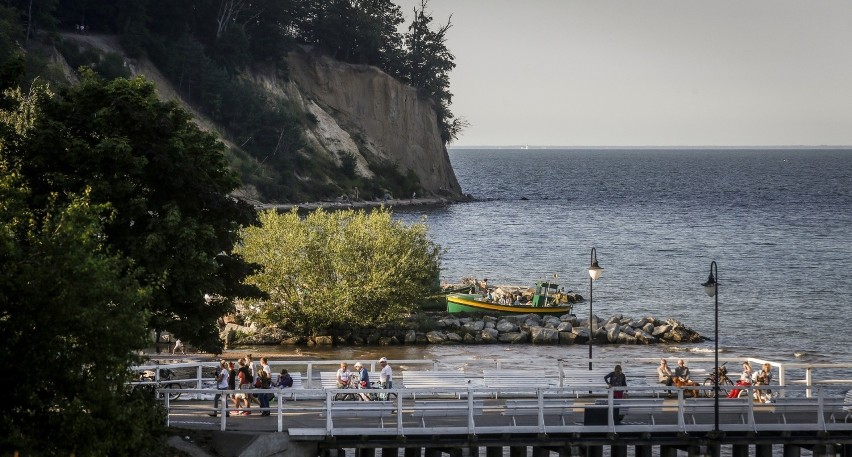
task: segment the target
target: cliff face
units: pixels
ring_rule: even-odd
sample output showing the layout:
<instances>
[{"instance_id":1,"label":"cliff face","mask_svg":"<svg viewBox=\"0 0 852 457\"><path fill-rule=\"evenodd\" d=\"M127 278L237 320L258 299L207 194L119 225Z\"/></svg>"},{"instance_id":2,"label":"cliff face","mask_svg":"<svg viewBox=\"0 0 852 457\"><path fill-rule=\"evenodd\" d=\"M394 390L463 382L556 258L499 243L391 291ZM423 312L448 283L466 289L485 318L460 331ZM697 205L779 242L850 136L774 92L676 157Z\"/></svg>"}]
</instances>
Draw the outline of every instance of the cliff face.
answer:
<instances>
[{"instance_id":1,"label":"cliff face","mask_svg":"<svg viewBox=\"0 0 852 457\"><path fill-rule=\"evenodd\" d=\"M441 140L434 106L431 100L418 94L417 90L398 81L374 67L341 63L326 57L312 55L302 52L293 52L289 59L291 81L284 90L288 98L313 114L317 119L316 126L306 133L309 141L333 154L338 160L343 154L350 153L356 156L358 172L364 176L370 176L371 172L366 167L365 154L371 154L397 164L403 174L411 170L418 176L421 185L426 192L441 196L460 197L462 192L450 163L446 148Z\"/></svg>"},{"instance_id":2,"label":"cliff face","mask_svg":"<svg viewBox=\"0 0 852 457\"><path fill-rule=\"evenodd\" d=\"M417 90L398 81L372 66L347 64L302 50L290 54L288 61L290 73L289 82L261 72L247 72L243 77L254 82L273 96L286 98L299 110L310 114L311 121L303 131L307 147L300 151L302 155L321 154L340 166L345 157L355 158L357 173L366 179L374 176L368 164L383 160L396 165L403 176L410 170L416 175L425 194L418 197L436 196L453 200L464 198L441 139L433 103L429 98L418 95ZM222 135L222 129L183 101L169 82L147 59L124 59L125 66L134 76L141 75L154 82L161 98L177 101L193 114L200 128L217 133L230 148L239 148ZM64 38L102 53L124 54L114 36L65 34ZM248 189L245 196L254 197L254 192ZM397 195L396 198L408 198L410 195ZM342 188L341 193L350 193L348 189Z\"/></svg>"}]
</instances>

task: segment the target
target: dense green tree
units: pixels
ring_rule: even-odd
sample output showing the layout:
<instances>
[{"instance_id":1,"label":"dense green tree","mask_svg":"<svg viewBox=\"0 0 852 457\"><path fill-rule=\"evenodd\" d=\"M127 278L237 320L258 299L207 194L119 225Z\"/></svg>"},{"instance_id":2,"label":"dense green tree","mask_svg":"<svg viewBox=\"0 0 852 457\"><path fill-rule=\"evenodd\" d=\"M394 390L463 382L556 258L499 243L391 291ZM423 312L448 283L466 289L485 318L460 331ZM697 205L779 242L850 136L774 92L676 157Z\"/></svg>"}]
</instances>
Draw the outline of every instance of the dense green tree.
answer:
<instances>
[{"instance_id":1,"label":"dense green tree","mask_svg":"<svg viewBox=\"0 0 852 457\"><path fill-rule=\"evenodd\" d=\"M145 308L150 299L150 289L139 284L129 272L135 268L128 260L107 247L104 226L115 215L108 204L93 204L90 190L46 194L37 205L21 169L21 158L11 152L21 147L40 120L40 108L50 95L37 88L26 98L18 91L5 92L7 110L0 111L0 340L0 358L20 366L25 380L8 383L0 423L0 446L6 455L18 450L23 455L140 455L157 442L153 439L162 429L163 415L152 397L128 391L129 367L138 361L133 352L146 344L148 315Z\"/></svg>"},{"instance_id":2,"label":"dense green tree","mask_svg":"<svg viewBox=\"0 0 852 457\"><path fill-rule=\"evenodd\" d=\"M30 207L42 207L54 196L79 194L89 188L89 199L95 204L108 203L113 212L104 229L107 244L117 253L128 258L141 284L153 292L146 308L150 313L149 325L152 329L172 331L187 342L208 351L218 352L221 348L216 321L232 307L228 300L206 300L205 295L222 295L229 280L222 268L224 261L240 262L239 257L230 257L233 245L238 241L240 227L254 221L254 209L227 195L239 185L224 159L224 147L215 137L198 129L186 112L173 103L164 103L158 100L152 84L141 79L105 81L87 71L78 86L61 90L58 96L44 101L41 115L19 145L7 151L7 157L19 165L22 178L31 192Z\"/></svg>"},{"instance_id":3,"label":"dense green tree","mask_svg":"<svg viewBox=\"0 0 852 457\"><path fill-rule=\"evenodd\" d=\"M421 7L414 9L414 18L404 36L405 43L408 51L405 55L401 77L415 87L422 89L436 101L439 124L441 128L443 142L454 140L464 125L464 121L455 120L450 110L452 95L449 90L449 73L455 66L454 57L446 45L447 33L451 26L451 18L446 24L435 27L432 23L434 19L427 10L428 0L421 0Z\"/></svg>"},{"instance_id":4,"label":"dense green tree","mask_svg":"<svg viewBox=\"0 0 852 457\"><path fill-rule=\"evenodd\" d=\"M309 334L327 331L339 334L346 328L394 322L411 309L412 305L430 294L439 271L441 249L428 238L425 222L409 225L393 219L391 212L383 208L369 212L349 210L332 212L317 210L302 218L295 210L284 215L271 211L260 214L261 226L246 228L243 243L238 252L248 260L261 266L259 271L247 278L248 283L256 286L268 294L268 299L253 301L249 308L255 310L254 319Z\"/></svg>"}]
</instances>

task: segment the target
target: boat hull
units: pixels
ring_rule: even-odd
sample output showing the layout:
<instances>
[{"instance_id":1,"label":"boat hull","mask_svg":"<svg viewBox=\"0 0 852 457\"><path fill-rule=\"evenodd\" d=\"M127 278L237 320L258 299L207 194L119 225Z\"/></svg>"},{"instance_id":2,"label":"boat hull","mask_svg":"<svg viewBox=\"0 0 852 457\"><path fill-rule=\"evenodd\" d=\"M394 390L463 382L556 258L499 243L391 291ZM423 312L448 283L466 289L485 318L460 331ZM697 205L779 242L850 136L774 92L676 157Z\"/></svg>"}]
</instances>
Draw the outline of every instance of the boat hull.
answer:
<instances>
[{"instance_id":1,"label":"boat hull","mask_svg":"<svg viewBox=\"0 0 852 457\"><path fill-rule=\"evenodd\" d=\"M476 295L457 294L447 296L447 311L450 313L459 313L464 312L477 313L518 314L557 315L569 314L572 309L572 305L547 306L543 307L536 306L516 305L503 305L475 300Z\"/></svg>"}]
</instances>

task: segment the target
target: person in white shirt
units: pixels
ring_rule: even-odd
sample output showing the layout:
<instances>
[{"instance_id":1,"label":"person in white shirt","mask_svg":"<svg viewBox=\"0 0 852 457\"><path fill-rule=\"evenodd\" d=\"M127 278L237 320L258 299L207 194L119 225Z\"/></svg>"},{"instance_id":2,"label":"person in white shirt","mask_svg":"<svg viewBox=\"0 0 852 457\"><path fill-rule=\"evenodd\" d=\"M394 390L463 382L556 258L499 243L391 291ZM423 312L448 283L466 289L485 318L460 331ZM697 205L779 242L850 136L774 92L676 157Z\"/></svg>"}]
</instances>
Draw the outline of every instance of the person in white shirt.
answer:
<instances>
[{"instance_id":1,"label":"person in white shirt","mask_svg":"<svg viewBox=\"0 0 852 457\"><path fill-rule=\"evenodd\" d=\"M341 362L340 367L336 375L337 379L336 386L338 388L348 388L349 386L351 373L348 371L346 362Z\"/></svg>"},{"instance_id":2,"label":"person in white shirt","mask_svg":"<svg viewBox=\"0 0 852 457\"><path fill-rule=\"evenodd\" d=\"M220 370L216 378L217 384L217 390L223 391L224 390L228 390L229 386L229 376L230 378L229 368L227 363L224 359L220 361ZM217 393L214 397L214 411L208 415L215 417L217 415L219 408L219 402L222 396L222 393ZM224 401L227 403L227 395ZM226 412L227 417L231 415Z\"/></svg>"},{"instance_id":3,"label":"person in white shirt","mask_svg":"<svg viewBox=\"0 0 852 457\"><path fill-rule=\"evenodd\" d=\"M386 357L382 357L379 361L381 367L379 379L382 388L388 389L392 388L393 371L390 365L387 361Z\"/></svg>"}]
</instances>

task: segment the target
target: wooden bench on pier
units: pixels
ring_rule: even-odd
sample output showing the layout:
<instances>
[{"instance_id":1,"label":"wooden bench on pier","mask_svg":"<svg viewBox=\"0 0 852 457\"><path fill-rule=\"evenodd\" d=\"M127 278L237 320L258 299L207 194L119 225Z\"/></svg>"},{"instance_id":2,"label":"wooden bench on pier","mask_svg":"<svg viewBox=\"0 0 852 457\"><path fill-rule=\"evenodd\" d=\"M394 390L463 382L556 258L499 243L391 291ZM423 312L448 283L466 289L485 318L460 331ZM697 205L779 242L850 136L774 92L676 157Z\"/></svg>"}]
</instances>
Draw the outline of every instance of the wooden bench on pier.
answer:
<instances>
[{"instance_id":1,"label":"wooden bench on pier","mask_svg":"<svg viewBox=\"0 0 852 457\"><path fill-rule=\"evenodd\" d=\"M469 382L465 377L464 372L453 370L433 370L429 371L402 371L402 383L404 388L411 389L433 389L448 388L446 392L434 391L430 394L451 393L461 399L461 394L460 390L468 388ZM412 395L416 398L416 394Z\"/></svg>"},{"instance_id":2,"label":"wooden bench on pier","mask_svg":"<svg viewBox=\"0 0 852 457\"><path fill-rule=\"evenodd\" d=\"M550 417L557 416L563 426L570 424L575 422L574 403L572 399L545 399L542 404L542 413L544 417ZM504 409L502 413L505 416L510 416L512 421L512 426L518 426L516 417L523 417L538 416L539 412L539 404L538 399L510 399L505 401Z\"/></svg>"},{"instance_id":3,"label":"wooden bench on pier","mask_svg":"<svg viewBox=\"0 0 852 457\"><path fill-rule=\"evenodd\" d=\"M751 407L752 399L748 398L737 398L733 399L723 398L719 398L719 411L720 417L725 417L723 422L730 423L730 418L735 417L743 424L754 423L754 419L752 415L753 411ZM692 425L705 421L699 421L699 417L705 420L711 420L715 413L715 398L700 398L696 399L688 398L684 400L684 419L690 418Z\"/></svg>"},{"instance_id":4,"label":"wooden bench on pier","mask_svg":"<svg viewBox=\"0 0 852 457\"><path fill-rule=\"evenodd\" d=\"M296 400L298 391L304 390L303 380L301 372L287 372L291 377L293 381L293 385L289 388L279 388L282 397L287 396L292 400ZM273 384L277 383L280 374L273 376Z\"/></svg>"},{"instance_id":5,"label":"wooden bench on pier","mask_svg":"<svg viewBox=\"0 0 852 457\"><path fill-rule=\"evenodd\" d=\"M448 417L466 418L471 406L467 400L427 400L423 401L415 401L412 417L419 418L422 427L426 428L425 417L441 417L450 418ZM484 402L476 399L473 403L473 416L483 416Z\"/></svg>"},{"instance_id":6,"label":"wooden bench on pier","mask_svg":"<svg viewBox=\"0 0 852 457\"><path fill-rule=\"evenodd\" d=\"M613 370L607 369L596 369L591 371L581 370L569 370L564 372L563 377L563 388L573 391L576 397L579 398L580 393L584 391L597 390L605 389L606 385L604 381L604 377ZM631 381L628 377L628 383Z\"/></svg>"},{"instance_id":7,"label":"wooden bench on pier","mask_svg":"<svg viewBox=\"0 0 852 457\"><path fill-rule=\"evenodd\" d=\"M500 389L499 393L504 395L523 391L527 392L531 389L541 387L556 387L556 374L541 370L531 370L503 369L491 370L487 369L483 371L483 378L485 386L489 388ZM495 398L498 398L498 392L495 392Z\"/></svg>"}]
</instances>

